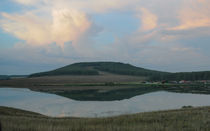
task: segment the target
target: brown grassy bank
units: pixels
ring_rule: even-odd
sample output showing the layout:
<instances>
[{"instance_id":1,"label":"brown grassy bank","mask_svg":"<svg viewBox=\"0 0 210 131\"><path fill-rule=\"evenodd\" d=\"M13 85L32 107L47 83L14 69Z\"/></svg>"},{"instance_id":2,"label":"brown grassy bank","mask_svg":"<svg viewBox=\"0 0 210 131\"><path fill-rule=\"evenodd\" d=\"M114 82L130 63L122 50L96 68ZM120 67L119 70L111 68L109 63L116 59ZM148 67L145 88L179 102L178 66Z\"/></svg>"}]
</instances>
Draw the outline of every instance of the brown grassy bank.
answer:
<instances>
[{"instance_id":1,"label":"brown grassy bank","mask_svg":"<svg viewBox=\"0 0 210 131\"><path fill-rule=\"evenodd\" d=\"M2 131L63 131L210 131L210 107L194 108L176 110L164 111L153 112L147 113L142 113L131 115L127 115L115 117L105 118L54 118L43 116L39 114L34 113L5 107L0 107L0 120L2 127Z\"/></svg>"}]
</instances>

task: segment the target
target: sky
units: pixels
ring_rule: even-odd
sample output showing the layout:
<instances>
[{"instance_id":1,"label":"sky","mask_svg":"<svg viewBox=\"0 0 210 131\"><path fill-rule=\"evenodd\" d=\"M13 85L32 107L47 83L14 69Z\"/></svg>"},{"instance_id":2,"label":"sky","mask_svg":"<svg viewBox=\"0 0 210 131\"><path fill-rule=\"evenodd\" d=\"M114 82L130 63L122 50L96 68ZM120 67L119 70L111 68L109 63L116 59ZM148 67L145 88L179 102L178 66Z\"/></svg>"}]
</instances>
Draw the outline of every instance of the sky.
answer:
<instances>
[{"instance_id":1,"label":"sky","mask_svg":"<svg viewBox=\"0 0 210 131\"><path fill-rule=\"evenodd\" d=\"M45 71L53 69L77 62L110 61L129 63L139 67L163 71L176 72L185 72L210 70L210 0L118 0L0 0L0 74L28 74L36 72Z\"/></svg>"}]
</instances>

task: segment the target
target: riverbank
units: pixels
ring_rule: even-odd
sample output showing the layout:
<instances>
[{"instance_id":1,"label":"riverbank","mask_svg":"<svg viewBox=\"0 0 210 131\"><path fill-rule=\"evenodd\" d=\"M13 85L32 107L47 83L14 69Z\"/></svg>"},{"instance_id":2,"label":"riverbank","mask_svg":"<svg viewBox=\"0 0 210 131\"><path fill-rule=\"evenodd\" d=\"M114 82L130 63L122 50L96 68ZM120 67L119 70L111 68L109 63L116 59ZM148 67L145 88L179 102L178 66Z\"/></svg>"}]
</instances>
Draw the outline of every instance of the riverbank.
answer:
<instances>
[{"instance_id":1,"label":"riverbank","mask_svg":"<svg viewBox=\"0 0 210 131\"><path fill-rule=\"evenodd\" d=\"M26 87L28 86L23 86L22 88L28 88L31 90L40 92L44 92L58 95L66 97L71 99L83 101L107 101L120 100L127 99L140 95L157 91L164 91L180 93L204 94L210 94L210 85L208 84L197 83L185 84L173 84L169 83L161 84L148 84L137 82L118 82L112 83L114 82L110 82L108 83L75 83L61 84L54 84L50 83L46 84L35 84L37 85ZM17 85L13 87L12 85L4 86L0 85L0 88L3 87L21 88Z\"/></svg>"},{"instance_id":2,"label":"riverbank","mask_svg":"<svg viewBox=\"0 0 210 131\"><path fill-rule=\"evenodd\" d=\"M210 83L198 82L182 83L150 82L145 82L146 78L142 77L133 76L119 75L107 73L102 75L96 76L47 76L43 77L25 78L19 78L7 80L0 80L0 87L25 88L35 91L50 93L66 97L71 99L85 101L108 101L128 99L138 95L140 95L156 91L165 91L181 93L207 94L210 94Z\"/></svg>"},{"instance_id":3,"label":"riverbank","mask_svg":"<svg viewBox=\"0 0 210 131\"><path fill-rule=\"evenodd\" d=\"M153 112L145 113L140 113L132 115L125 115L116 117L102 118L59 118L47 117L36 113L15 109L14 108L0 107L0 120L2 128L2 131L12 131L16 130L27 131L65 131L69 130L80 131L108 131L106 130L113 131L134 131L138 130L145 131L154 131L154 129L158 131L175 131L179 130L194 131L205 131L210 130L210 107L188 108L176 110L162 111Z\"/></svg>"}]
</instances>

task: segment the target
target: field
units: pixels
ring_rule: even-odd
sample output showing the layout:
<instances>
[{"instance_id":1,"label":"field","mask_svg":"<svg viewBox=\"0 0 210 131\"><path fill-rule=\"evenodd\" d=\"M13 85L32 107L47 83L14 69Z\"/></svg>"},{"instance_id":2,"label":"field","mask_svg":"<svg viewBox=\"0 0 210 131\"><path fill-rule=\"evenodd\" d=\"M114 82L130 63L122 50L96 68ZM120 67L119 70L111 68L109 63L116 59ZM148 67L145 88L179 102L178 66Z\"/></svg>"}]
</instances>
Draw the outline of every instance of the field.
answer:
<instances>
[{"instance_id":1,"label":"field","mask_svg":"<svg viewBox=\"0 0 210 131\"><path fill-rule=\"evenodd\" d=\"M155 131L210 131L210 107L188 108L177 110L161 111L145 113L141 113L130 115L126 115L114 117L102 118L55 118L49 117L34 113L16 109L4 107L0 107L0 122L2 131L15 131L19 130L24 131Z\"/></svg>"},{"instance_id":2,"label":"field","mask_svg":"<svg viewBox=\"0 0 210 131\"><path fill-rule=\"evenodd\" d=\"M121 75L117 75L109 73L105 73L107 74L97 75L93 75L89 76L85 75L73 76L69 75L59 76L48 76L38 77L26 78L22 78L7 80L0 80L0 86L5 86L27 88L48 87L47 86L53 87L51 86L62 87L65 85L65 86L69 84L73 84L92 83L98 83L117 82L138 82L143 81L147 78L143 77L133 76Z\"/></svg>"}]
</instances>

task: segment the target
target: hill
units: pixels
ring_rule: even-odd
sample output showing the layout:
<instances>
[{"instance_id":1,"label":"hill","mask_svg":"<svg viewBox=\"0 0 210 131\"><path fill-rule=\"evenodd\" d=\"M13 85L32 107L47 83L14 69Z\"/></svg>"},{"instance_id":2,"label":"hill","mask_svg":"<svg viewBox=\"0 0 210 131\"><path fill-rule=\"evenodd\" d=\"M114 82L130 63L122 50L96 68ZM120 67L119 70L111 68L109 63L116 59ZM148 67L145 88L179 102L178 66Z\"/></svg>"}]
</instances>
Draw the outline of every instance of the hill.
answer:
<instances>
[{"instance_id":1,"label":"hill","mask_svg":"<svg viewBox=\"0 0 210 131\"><path fill-rule=\"evenodd\" d=\"M140 76L149 77L152 79L158 78L171 73L166 72L156 71L142 68L133 66L133 65L121 63L119 62L83 62L81 63L77 63L73 64L57 69L51 71L38 73L32 74L29 77L51 76L60 75L100 75L102 71L103 72L106 72L116 74L134 76Z\"/></svg>"},{"instance_id":2,"label":"hill","mask_svg":"<svg viewBox=\"0 0 210 131\"><path fill-rule=\"evenodd\" d=\"M134 66L129 64L126 64L118 62L80 62L82 63L77 63L65 66L51 71L43 72L32 74L29 77L51 76L68 75L101 75L101 72L105 72L122 75L137 76L147 77L148 79L153 81L168 80L210 80L210 71L194 72L184 72L174 73L151 70L139 67Z\"/></svg>"}]
</instances>

